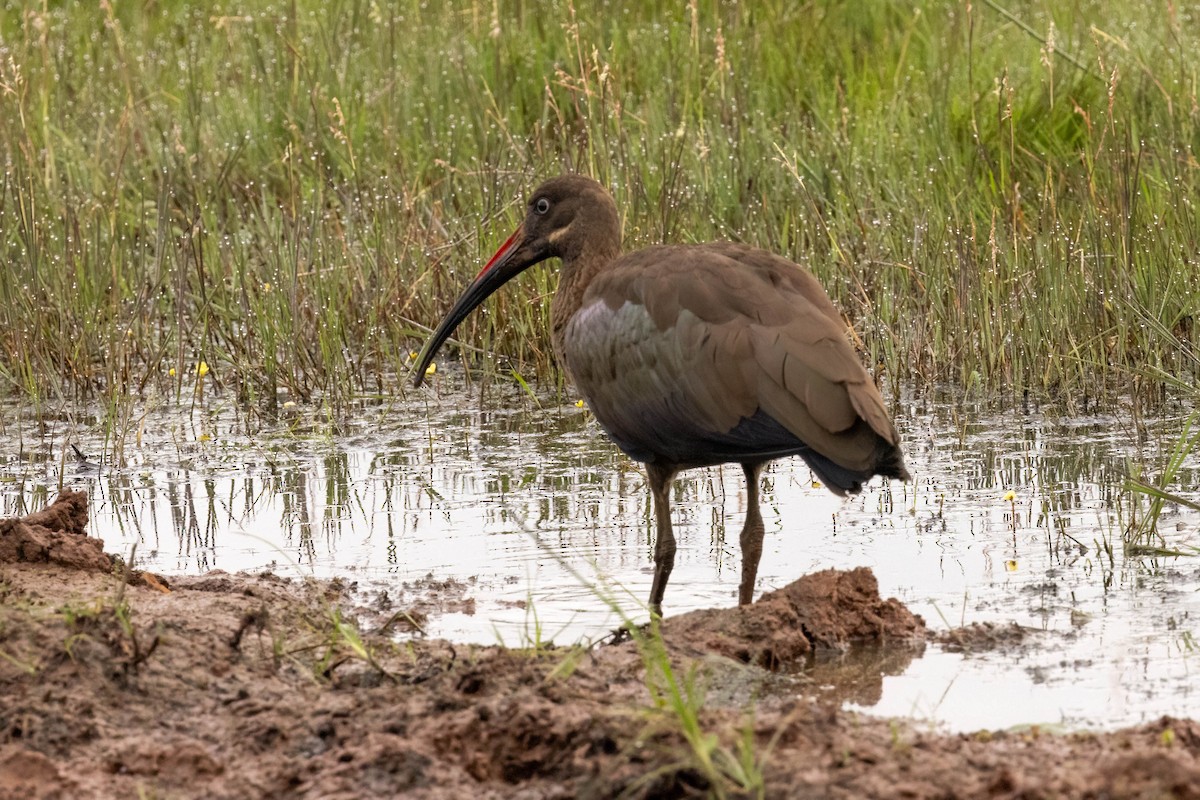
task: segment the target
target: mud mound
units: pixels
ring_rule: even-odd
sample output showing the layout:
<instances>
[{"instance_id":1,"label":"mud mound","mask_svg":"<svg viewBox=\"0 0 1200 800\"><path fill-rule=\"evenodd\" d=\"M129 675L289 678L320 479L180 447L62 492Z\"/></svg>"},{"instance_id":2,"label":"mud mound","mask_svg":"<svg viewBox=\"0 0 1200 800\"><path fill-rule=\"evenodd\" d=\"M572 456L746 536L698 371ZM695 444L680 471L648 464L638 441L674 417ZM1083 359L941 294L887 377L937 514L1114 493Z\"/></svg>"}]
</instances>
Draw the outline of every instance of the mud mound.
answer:
<instances>
[{"instance_id":1,"label":"mud mound","mask_svg":"<svg viewBox=\"0 0 1200 800\"><path fill-rule=\"evenodd\" d=\"M778 590L764 595L751 605L725 609L700 610L662 621L663 638L673 647L688 652L700 651L724 655L742 662L772 670L800 666L811 652L823 650L845 650L853 643L898 643L923 641L925 634L925 622L895 599L884 600L879 596L877 579L867 567L848 571L828 570L806 576Z\"/></svg>"},{"instance_id":2,"label":"mud mound","mask_svg":"<svg viewBox=\"0 0 1200 800\"><path fill-rule=\"evenodd\" d=\"M66 490L62 492L52 505L41 511L30 514L25 517L0 520L0 563L53 563L78 569L110 572L112 565L111 559L103 552L103 541L87 536L87 497L85 493Z\"/></svg>"}]
</instances>

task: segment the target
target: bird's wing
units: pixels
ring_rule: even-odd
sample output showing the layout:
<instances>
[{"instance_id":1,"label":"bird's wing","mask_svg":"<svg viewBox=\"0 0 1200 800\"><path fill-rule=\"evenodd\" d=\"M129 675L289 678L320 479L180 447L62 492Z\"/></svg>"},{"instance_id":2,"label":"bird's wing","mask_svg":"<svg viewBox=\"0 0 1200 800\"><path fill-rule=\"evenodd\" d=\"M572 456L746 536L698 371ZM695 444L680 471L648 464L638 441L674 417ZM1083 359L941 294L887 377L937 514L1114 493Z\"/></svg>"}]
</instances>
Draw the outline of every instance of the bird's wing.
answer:
<instances>
[{"instance_id":1,"label":"bird's wing","mask_svg":"<svg viewBox=\"0 0 1200 800\"><path fill-rule=\"evenodd\" d=\"M706 326L684 311L671 328L659 331L644 306L630 301L612 309L603 300L586 304L574 317L568 327L566 354L568 370L602 426L620 447L636 460L696 464L722 461L721 439L734 430L742 419L754 415L756 404L745 376L698 361L706 355L719 354L733 362L743 361L751 355L748 337L730 335L719 326ZM713 348L714 340L721 340L721 346Z\"/></svg>"},{"instance_id":2,"label":"bird's wing","mask_svg":"<svg viewBox=\"0 0 1200 800\"><path fill-rule=\"evenodd\" d=\"M632 458L690 464L775 457L809 448L839 466L870 475L882 449L894 448L898 438L877 390L845 336L844 322L812 274L782 257L741 245L725 243L692 247L657 247L622 257L594 279L566 331L566 365L602 426Z\"/></svg>"}]
</instances>

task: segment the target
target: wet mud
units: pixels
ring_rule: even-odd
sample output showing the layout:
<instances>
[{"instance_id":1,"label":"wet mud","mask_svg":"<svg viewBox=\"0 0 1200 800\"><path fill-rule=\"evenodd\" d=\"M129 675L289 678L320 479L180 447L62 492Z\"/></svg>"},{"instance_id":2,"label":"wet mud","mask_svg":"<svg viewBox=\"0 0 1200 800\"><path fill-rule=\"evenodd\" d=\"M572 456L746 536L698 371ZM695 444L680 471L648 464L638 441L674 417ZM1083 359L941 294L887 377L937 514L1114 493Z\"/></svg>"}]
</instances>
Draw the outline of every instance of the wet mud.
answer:
<instances>
[{"instance_id":1,"label":"wet mud","mask_svg":"<svg viewBox=\"0 0 1200 800\"><path fill-rule=\"evenodd\" d=\"M665 619L659 639L639 634L622 643L585 648L512 649L463 645L420 637L420 616L436 612L437 582L367 599L348 583L217 572L167 580L128 570L86 535L86 498L67 493L46 511L0 525L0 798L204 797L209 798L321 797L519 798L739 796L738 779L760 780L765 797L893 798L1200 797L1200 724L1174 718L1111 733L1052 734L1035 729L946 735L899 720L877 719L842 710L842 699L868 702L884 674L902 670L929 639L922 621L894 600L882 600L870 570L817 572L746 607L695 612ZM1014 632L976 630L957 635L964 649L1010 646ZM446 586L452 605L467 601L463 585ZM675 689L694 698L682 711L670 701ZM688 724L704 733L689 743Z\"/></svg>"}]
</instances>

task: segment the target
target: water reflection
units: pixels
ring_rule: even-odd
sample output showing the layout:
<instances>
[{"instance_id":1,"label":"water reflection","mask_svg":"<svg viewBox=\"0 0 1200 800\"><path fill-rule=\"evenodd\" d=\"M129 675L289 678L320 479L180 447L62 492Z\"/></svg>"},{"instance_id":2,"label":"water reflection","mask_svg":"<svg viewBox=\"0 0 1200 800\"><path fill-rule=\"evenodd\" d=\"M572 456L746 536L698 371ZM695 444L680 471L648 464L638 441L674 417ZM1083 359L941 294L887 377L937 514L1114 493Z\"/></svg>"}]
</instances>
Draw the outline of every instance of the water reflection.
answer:
<instances>
[{"instance_id":1,"label":"water reflection","mask_svg":"<svg viewBox=\"0 0 1200 800\"><path fill-rule=\"evenodd\" d=\"M428 576L470 582L474 611L430 618L430 633L487 642L545 638L569 641L604 633L616 622L574 571L607 586L635 610L650 590L653 520L640 470L617 453L580 408L518 395L489 398L489 410L480 410L478 398L460 394L403 406L390 401L365 401L334 428L317 407L285 419L260 419L233 407L146 409L134 430L105 433L101 414L76 409L55 415L14 407L0 408L0 502L5 516L25 513L49 503L61 482L90 491L92 530L115 552L136 549L140 566L168 573L272 568L282 573L353 576L362 586L384 589ZM767 530L757 589L769 590L816 569L870 565L886 595L896 595L935 626L988 621L1029 625L1047 632L1034 646L1014 653L966 656L931 649L905 671L884 670L876 711L926 716L954 727L1059 722L1094 725L1129 724L1166 713L1200 715L1200 701L1192 692L1200 563L1180 558L1123 558L1119 537L1128 521L1121 487L1130 464L1145 464L1151 476L1170 449L1178 418L1146 422L1146 438L1121 416L1060 420L1033 414L991 414L950 404L910 400L896 410L914 482L872 485L862 495L842 501L815 485L800 460L781 461L765 476L763 506ZM677 562L665 603L668 613L735 603L740 566L736 538L746 511L740 468L688 472L675 488ZM1171 508L1163 525L1173 547L1196 545L1195 519ZM1196 464L1187 464L1178 484L1196 487ZM100 468L79 469L72 443Z\"/></svg>"}]
</instances>

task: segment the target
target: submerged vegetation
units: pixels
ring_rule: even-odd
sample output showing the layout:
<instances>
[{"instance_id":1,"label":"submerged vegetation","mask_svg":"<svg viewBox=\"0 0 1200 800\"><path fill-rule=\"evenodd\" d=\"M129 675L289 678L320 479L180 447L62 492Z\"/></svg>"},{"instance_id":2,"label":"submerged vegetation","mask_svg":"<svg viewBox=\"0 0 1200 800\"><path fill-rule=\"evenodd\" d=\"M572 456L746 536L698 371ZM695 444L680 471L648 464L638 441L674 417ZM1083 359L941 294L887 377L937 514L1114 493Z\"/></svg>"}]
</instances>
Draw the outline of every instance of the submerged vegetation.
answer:
<instances>
[{"instance_id":1,"label":"submerged vegetation","mask_svg":"<svg viewBox=\"0 0 1200 800\"><path fill-rule=\"evenodd\" d=\"M1200 192L1197 12L1186 4L1117 2L715 3L615 5L601 1L452 4L251 0L233 7L186 4L5 4L0 19L0 146L5 154L0 200L0 391L35 399L97 397L118 414L146 395L190 399L199 391L232 392L248 404L275 404L279 390L336 405L354 392L401 393L410 350L521 214L520 198L537 180L562 170L582 170L610 186L625 217L626 245L732 237L787 254L815 270L845 312L868 358L902 385L947 382L998 396L1058 399L1079 410L1121 394L1151 402L1187 388L1197 372L1195 310L1200 304ZM464 326L461 336L543 382L556 380L543 332L552 273L530 273Z\"/></svg>"}]
</instances>

